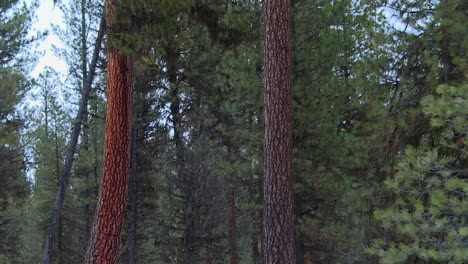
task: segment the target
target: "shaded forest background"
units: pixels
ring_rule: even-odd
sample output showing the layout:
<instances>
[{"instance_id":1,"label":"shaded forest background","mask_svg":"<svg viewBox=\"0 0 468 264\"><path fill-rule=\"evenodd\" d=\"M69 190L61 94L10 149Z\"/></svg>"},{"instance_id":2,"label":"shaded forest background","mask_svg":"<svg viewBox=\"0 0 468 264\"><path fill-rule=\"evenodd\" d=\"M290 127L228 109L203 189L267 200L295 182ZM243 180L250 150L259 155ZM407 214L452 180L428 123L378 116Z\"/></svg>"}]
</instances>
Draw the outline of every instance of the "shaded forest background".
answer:
<instances>
[{"instance_id":1,"label":"shaded forest background","mask_svg":"<svg viewBox=\"0 0 468 264\"><path fill-rule=\"evenodd\" d=\"M35 57L29 50L42 39L28 35L35 8L26 8L17 0L4 0L0 7L0 263L40 263L50 228L58 187L63 183L80 105L84 105L79 135L67 182L50 263L82 263L88 243L102 175L105 118L106 48L116 47L134 59L132 154L127 219L118 263L262 263L263 85L263 1L190 0L132 1L117 14L131 33L104 36L102 24L103 1L83 0L55 4L64 12L66 27L55 29L66 47L55 51L68 64L69 72L65 80L49 67L35 80L28 75ZM293 110L295 245L297 263L468 263L468 81L468 1L457 0L351 1L294 0L292 4Z\"/></svg>"}]
</instances>

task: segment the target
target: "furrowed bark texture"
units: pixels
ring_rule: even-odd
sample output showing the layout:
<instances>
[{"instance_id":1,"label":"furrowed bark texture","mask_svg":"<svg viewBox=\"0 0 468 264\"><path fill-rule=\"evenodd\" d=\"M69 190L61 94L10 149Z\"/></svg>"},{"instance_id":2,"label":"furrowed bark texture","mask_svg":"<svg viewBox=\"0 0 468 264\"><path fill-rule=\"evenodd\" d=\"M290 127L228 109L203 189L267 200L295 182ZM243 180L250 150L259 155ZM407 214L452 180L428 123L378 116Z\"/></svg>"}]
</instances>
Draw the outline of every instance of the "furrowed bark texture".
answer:
<instances>
[{"instance_id":1,"label":"furrowed bark texture","mask_svg":"<svg viewBox=\"0 0 468 264\"><path fill-rule=\"evenodd\" d=\"M129 59L125 56L114 52L108 52L108 62L107 106L106 123L105 157L103 178L90 243L88 249L85 263L116 263L119 250L120 241L120 237L125 217L128 183L130 158L131 100L131 77L130 75L131 67Z\"/></svg>"},{"instance_id":2,"label":"furrowed bark texture","mask_svg":"<svg viewBox=\"0 0 468 264\"><path fill-rule=\"evenodd\" d=\"M130 58L126 55L121 54L112 47L108 49L107 58L108 62L107 67L108 78L107 83L107 104L105 150L104 172L92 231L89 245L85 259L85 263L90 264L117 263L120 246L120 237L124 222L126 213L130 158L132 115L132 64ZM112 0L105 0L107 27L111 33L114 25L112 19L115 13L115 7Z\"/></svg>"},{"instance_id":3,"label":"furrowed bark texture","mask_svg":"<svg viewBox=\"0 0 468 264\"><path fill-rule=\"evenodd\" d=\"M47 264L51 263L51 256L59 229L61 218L61 210L62 210L65 193L71 174L71 170L73 163L79 136L81 131L83 121L87 107L88 101L96 71L98 59L99 59L99 53L105 29L105 20L103 16L101 19L100 26L94 47L91 64L89 68L89 73L86 74L85 79L85 85L82 91L82 97L80 103L78 112L74 122L70 139L67 148L67 152L59 186L57 192L47 237L44 245L42 259L42 264Z\"/></svg>"},{"instance_id":4,"label":"furrowed bark texture","mask_svg":"<svg viewBox=\"0 0 468 264\"><path fill-rule=\"evenodd\" d=\"M265 250L264 255L264 264L282 264L295 263L294 242L293 196L292 181L292 77L290 44L291 30L291 5L290 0L267 0L265 12L265 105L264 164L264 210L263 221Z\"/></svg>"}]
</instances>

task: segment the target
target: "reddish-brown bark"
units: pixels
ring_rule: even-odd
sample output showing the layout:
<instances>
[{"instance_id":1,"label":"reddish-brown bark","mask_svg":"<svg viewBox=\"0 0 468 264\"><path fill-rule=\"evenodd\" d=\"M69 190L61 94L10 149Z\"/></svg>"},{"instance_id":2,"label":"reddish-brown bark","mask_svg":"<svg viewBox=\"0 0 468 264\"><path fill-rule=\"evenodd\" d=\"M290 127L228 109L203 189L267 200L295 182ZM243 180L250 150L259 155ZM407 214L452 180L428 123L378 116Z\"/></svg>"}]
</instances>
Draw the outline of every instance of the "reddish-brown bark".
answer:
<instances>
[{"instance_id":1,"label":"reddish-brown bark","mask_svg":"<svg viewBox=\"0 0 468 264\"><path fill-rule=\"evenodd\" d=\"M125 217L129 171L130 154L131 104L131 64L128 58L115 52L108 52L108 62L107 106L106 123L106 130L104 171L101 190L98 202L93 229L85 263L116 263L119 249L120 240L120 236Z\"/></svg>"},{"instance_id":2,"label":"reddish-brown bark","mask_svg":"<svg viewBox=\"0 0 468 264\"><path fill-rule=\"evenodd\" d=\"M132 115L132 64L130 58L111 47L107 54L107 104L106 125L105 156L103 178L92 232L89 245L84 262L89 264L116 263L120 245L120 236L125 219L129 174ZM113 27L113 16L115 9L111 0L105 0L107 28L111 31Z\"/></svg>"},{"instance_id":3,"label":"reddish-brown bark","mask_svg":"<svg viewBox=\"0 0 468 264\"><path fill-rule=\"evenodd\" d=\"M290 44L291 30L291 5L290 0L267 0L265 12L265 99L264 172L264 212L263 216L264 240L265 245L264 252L264 264L282 264L295 263L294 242L292 171L292 77Z\"/></svg>"}]
</instances>

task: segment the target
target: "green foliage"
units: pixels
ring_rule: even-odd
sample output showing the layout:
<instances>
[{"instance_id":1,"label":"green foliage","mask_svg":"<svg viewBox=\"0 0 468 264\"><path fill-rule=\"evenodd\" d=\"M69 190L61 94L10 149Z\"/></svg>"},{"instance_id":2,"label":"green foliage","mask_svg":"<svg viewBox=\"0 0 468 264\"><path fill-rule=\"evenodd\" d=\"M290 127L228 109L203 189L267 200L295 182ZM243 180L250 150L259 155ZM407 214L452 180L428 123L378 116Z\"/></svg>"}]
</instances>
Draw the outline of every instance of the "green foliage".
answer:
<instances>
[{"instance_id":1,"label":"green foliage","mask_svg":"<svg viewBox=\"0 0 468 264\"><path fill-rule=\"evenodd\" d=\"M431 117L431 122L432 126L437 128L444 127L447 125L451 128L450 132L455 133L463 133L466 126L466 113L468 113L468 106L466 102L466 96L468 93L468 85L463 85L456 86L442 85L436 89L438 96L426 96L422 102L424 108L423 110L425 114ZM453 135L447 135L449 140L453 140Z\"/></svg>"},{"instance_id":2,"label":"green foliage","mask_svg":"<svg viewBox=\"0 0 468 264\"><path fill-rule=\"evenodd\" d=\"M293 0L293 100L296 239L298 262L329 263L462 263L467 262L467 127L467 36L466 1L453 0L433 1L351 1ZM106 47L131 55L135 62L134 107L135 155L132 166L137 182L137 263L226 263L229 255L228 220L230 216L228 194L233 190L240 263L253 263L261 243L263 84L262 25L264 1L178 0L118 1L113 26L106 37ZM29 54L23 50L32 40L25 37L31 11L19 6L19 1L3 1L0 6L0 162L2 188L0 192L0 262L36 263L40 257L63 160L73 108L73 100L82 88L89 69L90 53L102 10L102 1L84 0L67 3L58 0L57 6L64 12L66 27L55 29L67 47L56 51L69 65L69 77L63 85L55 73L48 71L37 82L41 88L37 96L41 109L29 116L28 134L23 137L27 152L20 143L23 120L17 116L17 106L29 86L22 68ZM91 94L63 210L63 217L54 262L77 263L82 259L88 238L101 175L104 139L104 77L102 73ZM35 163L31 171L34 181L33 191L25 177L24 153L31 153ZM120 263L128 262L129 235L123 235ZM98 62L98 69L106 67L103 59Z\"/></svg>"},{"instance_id":3,"label":"green foliage","mask_svg":"<svg viewBox=\"0 0 468 264\"><path fill-rule=\"evenodd\" d=\"M60 87L57 73L50 69L46 69L44 73L42 73L37 82L39 91L36 99L41 102L42 107L29 116L30 122L30 128L35 129L29 131L27 135L28 141L34 143L32 150L32 158L35 162L35 165L29 169L33 174L34 183L31 196L24 209L27 216L23 220L21 228L21 258L18 259L23 263L29 263L41 258L43 241L48 230L50 213L54 204L56 191L61 175L62 161L65 150L67 136L64 128L67 128L68 119L57 98L59 94L56 87Z\"/></svg>"},{"instance_id":4,"label":"green foliage","mask_svg":"<svg viewBox=\"0 0 468 264\"><path fill-rule=\"evenodd\" d=\"M30 53L25 50L35 39L27 36L29 28L31 24L32 12L36 9L34 5L28 8L25 4L23 4L18 0L5 0L0 3L0 64L3 68L7 67L17 69L29 63L28 61Z\"/></svg>"},{"instance_id":5,"label":"green foliage","mask_svg":"<svg viewBox=\"0 0 468 264\"><path fill-rule=\"evenodd\" d=\"M46 145L55 150L55 170L50 170L50 157L45 156L36 159L41 160L48 160L49 164L45 164L42 174L37 175L38 179L43 178L43 186L36 186L35 192L42 196L34 199L47 200L47 206L35 205L36 209L41 206L45 207L36 218L44 225L37 227L40 231L39 240L35 246L39 248L44 245L45 235L49 227L52 210L58 189L58 184L62 179L62 169L69 139L73 124L70 117L76 115L75 98L80 99L90 73L91 62L102 12L102 1L84 0L83 1L61 2L56 5L64 14L65 27L56 26L54 30L64 43L64 48L55 49L56 54L67 63L69 73L64 83L58 82L59 76L48 76L43 83L43 87L51 87L43 93L61 95L48 105L55 109L58 119L52 122L48 121L45 115L46 134L54 134L52 138ZM65 194L56 246L53 250L52 261L62 263L79 263L84 256L91 228L101 175L102 156L104 144L104 121L105 111L103 89L105 82L99 69L104 61L99 61L86 108L70 181ZM48 123L54 125L61 123L58 127L47 127ZM99 53L102 46L97 46ZM56 107L58 101L61 107ZM43 105L48 106L46 101Z\"/></svg>"},{"instance_id":6,"label":"green foliage","mask_svg":"<svg viewBox=\"0 0 468 264\"><path fill-rule=\"evenodd\" d=\"M344 1L333 2L309 1L297 1L294 11L293 59L294 73L293 118L295 154L294 165L296 179L295 186L297 195L296 208L298 228L303 249L298 259L304 259L304 254L317 254L317 259L325 259L329 262L349 261L363 257L362 245L366 238L368 228L366 216L378 202L374 197L376 190L376 183L386 168L384 152L381 142L389 125L385 119L386 111L385 103L388 99L387 87L381 83L389 57L381 47L387 41L376 5L365 1L360 2Z\"/></svg>"},{"instance_id":7,"label":"green foliage","mask_svg":"<svg viewBox=\"0 0 468 264\"><path fill-rule=\"evenodd\" d=\"M0 6L0 131L0 176L1 187L0 192L0 263L13 263L18 258L21 248L19 241L22 220L25 216L23 208L30 194L30 183L25 176L25 152L20 140L20 133L24 127L24 121L17 110L18 106L29 86L29 81L25 76L24 70L26 56L25 52L32 40L26 37L27 31L30 25L31 13L25 6L20 6L19 1L1 1Z\"/></svg>"},{"instance_id":8,"label":"green foliage","mask_svg":"<svg viewBox=\"0 0 468 264\"><path fill-rule=\"evenodd\" d=\"M396 176L386 179L385 185L394 196L391 206L385 209L380 209L375 212L375 217L382 225L386 233L390 234L385 239L375 240L368 250L369 253L377 255L381 258L382 263L403 263L411 260L418 259L428 262L432 261L456 263L465 263L468 259L466 252L468 237L466 232L468 207L468 185L466 167L467 155L466 136L468 109L465 102L467 98L468 85L463 84L459 86L441 86L436 90L440 95L427 97L423 100L424 112L431 117L431 122L434 128L442 127L442 131L439 144L434 147L429 144L425 144L418 149L408 148L404 156L398 164Z\"/></svg>"},{"instance_id":9,"label":"green foliage","mask_svg":"<svg viewBox=\"0 0 468 264\"><path fill-rule=\"evenodd\" d=\"M82 0L78 1L73 1L69 3L61 2L56 5L63 12L65 27L61 27L57 25L53 25L53 29L65 46L61 48L54 47L54 51L57 56L65 61L67 65L69 77L66 83L69 87L69 93L75 93L78 95L73 97L79 98L87 76L88 76L90 64L95 41L102 13L102 1L94 0Z\"/></svg>"},{"instance_id":10,"label":"green foliage","mask_svg":"<svg viewBox=\"0 0 468 264\"><path fill-rule=\"evenodd\" d=\"M249 18L260 11L259 5L251 3L235 4L224 0L222 5L217 5L218 1L164 1L148 3L139 1L132 3L136 16L133 21L137 26L130 36L132 45L145 48L141 53L142 61L136 71L144 71L135 88L146 92L138 99L145 108L136 124L141 128L138 164L150 164L151 170L140 171L138 180L139 230L141 263L161 262L168 263L181 263L186 256L197 262L210 260L220 262L226 260L227 244L227 188L234 184L236 189L236 203L249 202L248 185L252 183L258 184L258 168L261 158L259 151L261 144L259 129L261 122L261 107L257 105L261 98L261 45L257 42L251 46L246 43L261 40L257 24L251 24ZM250 211L239 215L239 223L258 232L258 227L250 224ZM248 244L241 244L241 254L248 256L251 248ZM250 242L249 233L245 232L239 237ZM182 139L175 139L174 126L178 129ZM230 150L225 146L228 136L232 142ZM245 38L235 35L241 31L247 32ZM160 119L156 123L150 118L156 114ZM254 170L257 175L257 180L250 178ZM242 13L244 9L253 10L247 13ZM187 248L191 240L193 247Z\"/></svg>"}]
</instances>

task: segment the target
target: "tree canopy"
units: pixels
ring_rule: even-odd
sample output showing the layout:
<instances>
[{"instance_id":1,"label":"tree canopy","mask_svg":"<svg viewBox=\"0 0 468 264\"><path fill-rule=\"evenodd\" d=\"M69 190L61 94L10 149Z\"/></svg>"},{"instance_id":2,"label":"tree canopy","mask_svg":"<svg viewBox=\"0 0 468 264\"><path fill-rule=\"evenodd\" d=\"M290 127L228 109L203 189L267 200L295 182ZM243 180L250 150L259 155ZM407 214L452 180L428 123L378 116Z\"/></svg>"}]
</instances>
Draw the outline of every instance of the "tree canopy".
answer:
<instances>
[{"instance_id":1,"label":"tree canopy","mask_svg":"<svg viewBox=\"0 0 468 264\"><path fill-rule=\"evenodd\" d=\"M60 37L63 45L54 51L69 67L65 77L48 66L36 79L29 75L37 54L31 52L42 36L30 29L38 4L28 7L18 0L1 1L0 7L0 263L82 263L88 247L88 263L107 249L103 242L111 242L113 263L275 263L274 255L293 254L297 263L468 263L468 137L468 55L468 2L459 0L415 1L294 0L289 9L273 9L275 1L177 0L108 1L112 12L104 10L104 0L54 1L55 11L64 13L64 25L54 27L52 33ZM274 222L283 217L290 223L291 247L275 247L270 235L282 231ZM274 96L290 77L289 112L269 113L280 105ZM275 19L291 17L283 25L290 26L289 42L273 41L285 27L275 26ZM267 50L280 50L291 54L290 59L276 61ZM288 161L289 174L271 157L276 154ZM291 195L267 199L290 184ZM288 127L290 131L279 136L268 130ZM122 134L126 141L117 144L110 137ZM97 228L115 222L110 233ZM277 175L290 175L291 181L278 181ZM121 82L114 80L124 80L127 88L115 90ZM113 173L108 168L117 164L123 165ZM119 205L105 197L121 198ZM291 135L292 145L283 144ZM115 107L126 101L124 110ZM278 74L287 67L283 78ZM263 144L265 130L269 136Z\"/></svg>"}]
</instances>

